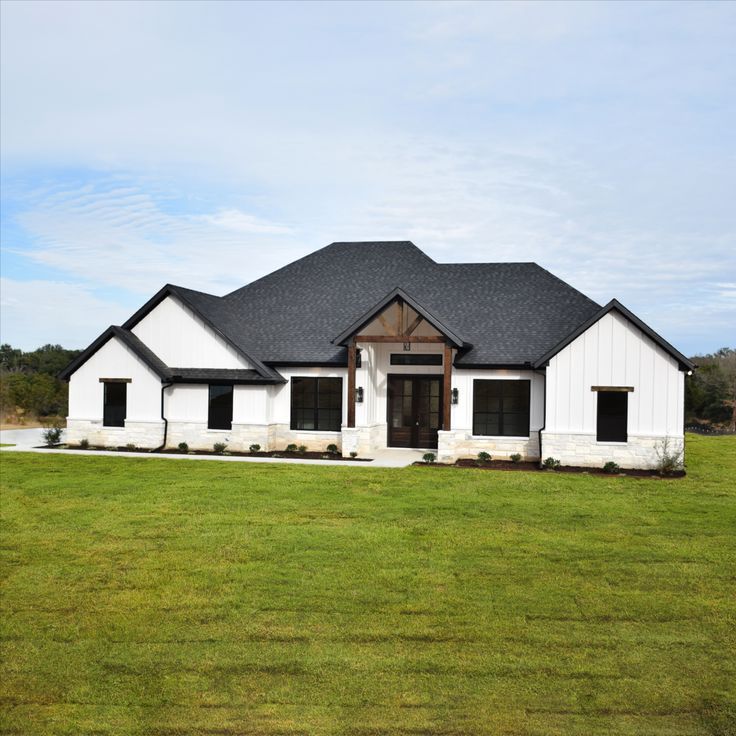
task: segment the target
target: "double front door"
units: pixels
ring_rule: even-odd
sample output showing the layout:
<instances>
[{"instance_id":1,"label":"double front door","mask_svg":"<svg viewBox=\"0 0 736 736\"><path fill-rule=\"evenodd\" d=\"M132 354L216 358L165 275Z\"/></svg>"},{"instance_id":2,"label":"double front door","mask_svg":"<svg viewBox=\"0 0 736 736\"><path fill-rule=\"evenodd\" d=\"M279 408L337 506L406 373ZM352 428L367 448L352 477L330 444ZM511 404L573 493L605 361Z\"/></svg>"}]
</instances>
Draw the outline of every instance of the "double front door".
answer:
<instances>
[{"instance_id":1,"label":"double front door","mask_svg":"<svg viewBox=\"0 0 736 736\"><path fill-rule=\"evenodd\" d=\"M407 448L438 448L438 431L441 427L442 415L442 376L388 375L388 446Z\"/></svg>"}]
</instances>

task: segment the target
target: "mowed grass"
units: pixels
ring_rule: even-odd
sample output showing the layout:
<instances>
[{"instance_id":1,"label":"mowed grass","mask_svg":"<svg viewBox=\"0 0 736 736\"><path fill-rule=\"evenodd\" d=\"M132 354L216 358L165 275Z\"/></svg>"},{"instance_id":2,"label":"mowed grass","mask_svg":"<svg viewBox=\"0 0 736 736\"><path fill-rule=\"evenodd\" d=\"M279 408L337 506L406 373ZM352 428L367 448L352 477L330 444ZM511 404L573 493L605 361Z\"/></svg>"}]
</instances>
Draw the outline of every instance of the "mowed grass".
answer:
<instances>
[{"instance_id":1,"label":"mowed grass","mask_svg":"<svg viewBox=\"0 0 736 736\"><path fill-rule=\"evenodd\" d=\"M0 732L23 734L565 734L736 734L736 438L689 438L687 479L667 480L422 468L396 470L6 453L2 455L2 643Z\"/></svg>"}]
</instances>

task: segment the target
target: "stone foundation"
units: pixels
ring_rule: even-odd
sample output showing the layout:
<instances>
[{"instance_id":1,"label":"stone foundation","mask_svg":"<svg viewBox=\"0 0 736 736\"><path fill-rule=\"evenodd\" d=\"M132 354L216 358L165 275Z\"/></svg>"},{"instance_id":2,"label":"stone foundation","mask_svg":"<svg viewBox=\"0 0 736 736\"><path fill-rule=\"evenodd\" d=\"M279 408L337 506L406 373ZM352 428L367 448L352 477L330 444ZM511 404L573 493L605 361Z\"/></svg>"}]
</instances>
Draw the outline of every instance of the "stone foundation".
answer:
<instances>
[{"instance_id":1,"label":"stone foundation","mask_svg":"<svg viewBox=\"0 0 736 736\"><path fill-rule=\"evenodd\" d=\"M132 444L139 448L150 449L158 447L162 443L164 425L163 421L125 421L125 427L104 427L101 420L89 420L67 419L67 427L62 437L62 441L71 445L78 445L80 441L86 439L91 446L117 447Z\"/></svg>"},{"instance_id":2,"label":"stone foundation","mask_svg":"<svg viewBox=\"0 0 736 736\"><path fill-rule=\"evenodd\" d=\"M291 430L288 424L273 424L268 426L268 450L273 451L284 450L288 444L305 445L308 451L326 451L327 445L334 444L340 449L342 442L341 432Z\"/></svg>"},{"instance_id":3,"label":"stone foundation","mask_svg":"<svg viewBox=\"0 0 736 736\"><path fill-rule=\"evenodd\" d=\"M450 463L462 458L476 458L480 451L488 452L495 459L507 459L514 454L522 454L522 460L539 460L538 431L531 432L529 438L489 437L474 437L470 431L466 430L438 431L438 445L437 458L439 462Z\"/></svg>"},{"instance_id":4,"label":"stone foundation","mask_svg":"<svg viewBox=\"0 0 736 736\"><path fill-rule=\"evenodd\" d=\"M231 430L218 430L208 429L206 423L188 422L170 422L168 427L167 442L167 448L175 448L184 441L193 450L203 450L212 451L215 443L225 443L230 451L241 452L247 452L251 444L259 444L262 450L266 450L268 442L268 425L250 425L233 423Z\"/></svg>"},{"instance_id":5,"label":"stone foundation","mask_svg":"<svg viewBox=\"0 0 736 736\"><path fill-rule=\"evenodd\" d=\"M369 457L375 450L386 448L387 438L387 424L381 424L351 428L347 427L342 427L342 451L343 457L349 457L351 452L357 452L359 457Z\"/></svg>"},{"instance_id":6,"label":"stone foundation","mask_svg":"<svg viewBox=\"0 0 736 736\"><path fill-rule=\"evenodd\" d=\"M573 434L551 433L544 431L542 435L543 447L543 458L554 457L564 465L602 468L608 460L617 463L621 468L634 469L655 469L659 461L656 449L668 438L670 453L682 451L684 447L684 438L675 436L667 438L663 436L629 436L627 443L597 442L595 434Z\"/></svg>"}]
</instances>

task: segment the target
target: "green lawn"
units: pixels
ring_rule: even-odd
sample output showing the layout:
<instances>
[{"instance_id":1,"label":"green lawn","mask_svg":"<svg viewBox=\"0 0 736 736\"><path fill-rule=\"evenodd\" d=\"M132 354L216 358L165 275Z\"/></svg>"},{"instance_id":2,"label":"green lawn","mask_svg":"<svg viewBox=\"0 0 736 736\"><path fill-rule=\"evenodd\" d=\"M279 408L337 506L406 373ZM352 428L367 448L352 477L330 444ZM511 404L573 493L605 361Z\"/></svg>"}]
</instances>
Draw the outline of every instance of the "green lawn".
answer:
<instances>
[{"instance_id":1,"label":"green lawn","mask_svg":"<svg viewBox=\"0 0 736 736\"><path fill-rule=\"evenodd\" d=\"M688 438L688 478L668 480L423 468L396 470L4 453L0 458L2 475L1 734L386 734L736 734L736 438Z\"/></svg>"}]
</instances>

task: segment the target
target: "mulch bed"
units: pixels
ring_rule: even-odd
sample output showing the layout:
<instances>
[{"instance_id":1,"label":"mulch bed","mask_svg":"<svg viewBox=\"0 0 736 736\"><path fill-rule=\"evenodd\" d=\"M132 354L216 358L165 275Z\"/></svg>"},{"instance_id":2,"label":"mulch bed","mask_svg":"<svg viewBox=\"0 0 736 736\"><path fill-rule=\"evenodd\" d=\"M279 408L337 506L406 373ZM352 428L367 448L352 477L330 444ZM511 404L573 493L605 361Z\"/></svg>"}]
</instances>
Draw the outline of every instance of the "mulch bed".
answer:
<instances>
[{"instance_id":1,"label":"mulch bed","mask_svg":"<svg viewBox=\"0 0 736 736\"><path fill-rule=\"evenodd\" d=\"M151 450L144 448L130 448L126 446L108 447L91 446L84 448L77 446L57 445L50 447L44 445L33 449L61 449L74 451L83 449L101 451L113 451L123 453L129 452L154 454L180 455L184 454L215 457L222 456L309 459L318 460L372 462L373 458L357 457L343 457L339 454L332 454L324 452L310 451L302 453L297 452L275 451L267 452L263 451L255 452L249 452L227 451L223 453L216 453L212 451L200 450L190 450L184 453L177 449L170 448L163 450Z\"/></svg>"},{"instance_id":2,"label":"mulch bed","mask_svg":"<svg viewBox=\"0 0 736 736\"><path fill-rule=\"evenodd\" d=\"M543 468L536 462L522 462L514 463L510 461L494 460L485 463L481 463L473 459L460 459L453 463L427 463L420 461L412 463L416 467L474 468L481 470L524 471L529 472L587 474L598 475L610 477L622 476L666 478L680 478L686 475L685 471L677 471L665 476L661 475L657 470L627 469L620 469L615 473L608 473L599 468L572 466L562 466L554 470Z\"/></svg>"}]
</instances>

